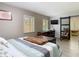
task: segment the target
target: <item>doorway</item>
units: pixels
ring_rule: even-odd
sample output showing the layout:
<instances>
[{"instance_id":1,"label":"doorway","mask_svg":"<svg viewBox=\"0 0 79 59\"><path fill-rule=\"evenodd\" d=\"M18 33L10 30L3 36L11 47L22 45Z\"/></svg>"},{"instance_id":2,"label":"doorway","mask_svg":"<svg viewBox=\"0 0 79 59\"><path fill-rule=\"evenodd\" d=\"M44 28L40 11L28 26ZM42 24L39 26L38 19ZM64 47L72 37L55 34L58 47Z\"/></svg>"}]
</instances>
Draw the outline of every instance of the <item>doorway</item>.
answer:
<instances>
[{"instance_id":1,"label":"doorway","mask_svg":"<svg viewBox=\"0 0 79 59\"><path fill-rule=\"evenodd\" d=\"M70 20L70 36L71 38L78 37L79 37L79 16L73 16L75 17L71 17Z\"/></svg>"}]
</instances>

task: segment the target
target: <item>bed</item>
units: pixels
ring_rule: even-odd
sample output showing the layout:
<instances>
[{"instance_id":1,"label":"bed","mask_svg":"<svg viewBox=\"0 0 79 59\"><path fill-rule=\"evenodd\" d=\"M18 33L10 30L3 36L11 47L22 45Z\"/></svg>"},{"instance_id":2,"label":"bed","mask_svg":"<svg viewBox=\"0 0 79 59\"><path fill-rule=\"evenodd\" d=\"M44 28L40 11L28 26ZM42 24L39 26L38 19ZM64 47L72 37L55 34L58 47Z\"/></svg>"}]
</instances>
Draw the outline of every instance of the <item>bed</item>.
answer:
<instances>
[{"instance_id":1,"label":"bed","mask_svg":"<svg viewBox=\"0 0 79 59\"><path fill-rule=\"evenodd\" d=\"M55 44L54 43L51 43L49 42L43 45L39 45L23 40L23 38L18 38L18 39L11 39L7 41L16 47L15 47L29 57L60 57L61 56L61 49L60 48L58 48L58 46ZM29 45L29 44L31 44ZM32 45L30 46L30 45Z\"/></svg>"},{"instance_id":2,"label":"bed","mask_svg":"<svg viewBox=\"0 0 79 59\"><path fill-rule=\"evenodd\" d=\"M43 45L38 45L27 41L27 42L23 40L23 38L14 39L10 39L6 41L5 39L0 37L0 57L59 57L61 54L60 50L57 45L49 42ZM13 52L14 52L14 53L13 54Z\"/></svg>"}]
</instances>

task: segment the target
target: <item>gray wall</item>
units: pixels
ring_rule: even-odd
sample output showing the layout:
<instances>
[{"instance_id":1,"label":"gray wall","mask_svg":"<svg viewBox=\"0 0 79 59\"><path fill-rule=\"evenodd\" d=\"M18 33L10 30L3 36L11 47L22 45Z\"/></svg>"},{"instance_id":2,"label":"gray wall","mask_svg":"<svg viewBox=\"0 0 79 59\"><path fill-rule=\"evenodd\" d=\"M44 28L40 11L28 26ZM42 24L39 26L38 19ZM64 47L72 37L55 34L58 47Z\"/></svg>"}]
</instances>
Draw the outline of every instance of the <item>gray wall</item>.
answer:
<instances>
[{"instance_id":1,"label":"gray wall","mask_svg":"<svg viewBox=\"0 0 79 59\"><path fill-rule=\"evenodd\" d=\"M23 10L23 9L12 6L7 5L2 3L0 3L0 10L4 10L12 12L12 21L2 20L0 20L0 36L6 38L7 39L20 37L25 36L29 36L27 35L31 36L35 36L36 34L36 32L41 31L42 31L42 19L45 18L49 19L49 17L35 13L27 10ZM35 18L35 32L31 33L24 34L23 31L23 17L24 15L28 15L36 17Z\"/></svg>"}]
</instances>

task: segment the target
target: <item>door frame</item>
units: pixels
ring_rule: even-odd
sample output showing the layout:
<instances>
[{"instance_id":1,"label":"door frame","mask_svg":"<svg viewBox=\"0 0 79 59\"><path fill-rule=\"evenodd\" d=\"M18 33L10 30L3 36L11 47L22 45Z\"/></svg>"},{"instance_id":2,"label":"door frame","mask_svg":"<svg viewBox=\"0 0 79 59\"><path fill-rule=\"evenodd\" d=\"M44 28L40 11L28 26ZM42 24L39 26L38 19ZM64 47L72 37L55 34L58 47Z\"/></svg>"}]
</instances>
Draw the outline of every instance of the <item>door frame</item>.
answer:
<instances>
[{"instance_id":1,"label":"door frame","mask_svg":"<svg viewBox=\"0 0 79 59\"><path fill-rule=\"evenodd\" d=\"M69 41L70 39L70 18L72 17L69 16L67 17L60 17L60 39L61 41L61 36L62 32L61 34L62 26L62 19L67 19L68 17L69 21Z\"/></svg>"}]
</instances>

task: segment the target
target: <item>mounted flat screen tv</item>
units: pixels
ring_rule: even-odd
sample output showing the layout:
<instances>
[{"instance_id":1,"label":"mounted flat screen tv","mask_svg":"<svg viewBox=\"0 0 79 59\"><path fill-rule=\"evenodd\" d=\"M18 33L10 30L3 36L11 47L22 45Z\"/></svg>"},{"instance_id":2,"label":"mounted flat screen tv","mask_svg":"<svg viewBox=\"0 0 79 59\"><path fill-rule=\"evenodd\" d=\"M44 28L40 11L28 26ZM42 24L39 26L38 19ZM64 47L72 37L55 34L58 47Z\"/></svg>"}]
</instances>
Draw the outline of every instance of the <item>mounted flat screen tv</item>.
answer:
<instances>
[{"instance_id":1,"label":"mounted flat screen tv","mask_svg":"<svg viewBox=\"0 0 79 59\"><path fill-rule=\"evenodd\" d=\"M51 24L58 24L58 20L51 20Z\"/></svg>"}]
</instances>

